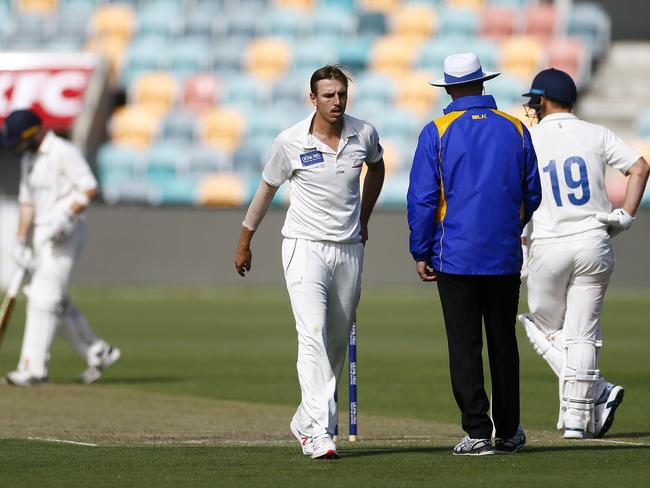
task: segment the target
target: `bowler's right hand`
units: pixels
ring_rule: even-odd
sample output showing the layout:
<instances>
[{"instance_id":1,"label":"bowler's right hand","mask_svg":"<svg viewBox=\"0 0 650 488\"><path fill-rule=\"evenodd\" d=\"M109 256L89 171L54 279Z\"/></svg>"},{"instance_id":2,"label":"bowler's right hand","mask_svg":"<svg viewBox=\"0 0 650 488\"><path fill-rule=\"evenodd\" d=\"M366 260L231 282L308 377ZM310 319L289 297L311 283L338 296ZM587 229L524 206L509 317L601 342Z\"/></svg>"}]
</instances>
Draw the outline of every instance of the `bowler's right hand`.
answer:
<instances>
[{"instance_id":1,"label":"bowler's right hand","mask_svg":"<svg viewBox=\"0 0 650 488\"><path fill-rule=\"evenodd\" d=\"M236 252L235 265L237 272L240 276L245 277L246 272L250 271L251 267L252 259L252 255L251 251L249 247L243 247L239 246Z\"/></svg>"},{"instance_id":2,"label":"bowler's right hand","mask_svg":"<svg viewBox=\"0 0 650 488\"><path fill-rule=\"evenodd\" d=\"M421 280L425 282L430 282L437 281L437 276L435 271L432 267L430 263L425 261L416 261L416 270Z\"/></svg>"}]
</instances>

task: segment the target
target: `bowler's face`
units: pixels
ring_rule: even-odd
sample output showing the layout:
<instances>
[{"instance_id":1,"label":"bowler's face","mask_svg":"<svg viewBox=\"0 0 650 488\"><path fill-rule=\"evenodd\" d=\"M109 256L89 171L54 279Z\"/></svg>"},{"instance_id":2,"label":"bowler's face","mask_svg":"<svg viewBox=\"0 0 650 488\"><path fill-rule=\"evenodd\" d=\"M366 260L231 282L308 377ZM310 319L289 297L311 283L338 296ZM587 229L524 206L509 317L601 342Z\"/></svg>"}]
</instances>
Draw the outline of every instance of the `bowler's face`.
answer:
<instances>
[{"instance_id":1,"label":"bowler's face","mask_svg":"<svg viewBox=\"0 0 650 488\"><path fill-rule=\"evenodd\" d=\"M317 113L328 122L333 123L340 121L342 119L345 112L347 101L347 87L341 82L334 79L325 79L317 82L316 86L317 94L310 93L310 98L312 103L316 108Z\"/></svg>"}]
</instances>

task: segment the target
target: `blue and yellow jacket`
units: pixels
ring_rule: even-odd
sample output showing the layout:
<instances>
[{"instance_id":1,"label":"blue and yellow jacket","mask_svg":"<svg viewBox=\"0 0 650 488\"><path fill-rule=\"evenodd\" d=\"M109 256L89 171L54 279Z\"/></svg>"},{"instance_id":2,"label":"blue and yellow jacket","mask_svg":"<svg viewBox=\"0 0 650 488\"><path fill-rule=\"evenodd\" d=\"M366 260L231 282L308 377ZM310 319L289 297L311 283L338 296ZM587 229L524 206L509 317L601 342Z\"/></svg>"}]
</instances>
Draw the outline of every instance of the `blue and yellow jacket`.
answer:
<instances>
[{"instance_id":1,"label":"blue and yellow jacket","mask_svg":"<svg viewBox=\"0 0 650 488\"><path fill-rule=\"evenodd\" d=\"M493 96L468 96L455 99L444 111L444 115L425 126L420 135L411 171L408 195L408 218L410 230L410 250L415 260L430 262L435 270L451 274L480 275L519 274L522 263L520 232L542 200L536 157L528 130L519 120L498 110Z\"/></svg>"}]
</instances>

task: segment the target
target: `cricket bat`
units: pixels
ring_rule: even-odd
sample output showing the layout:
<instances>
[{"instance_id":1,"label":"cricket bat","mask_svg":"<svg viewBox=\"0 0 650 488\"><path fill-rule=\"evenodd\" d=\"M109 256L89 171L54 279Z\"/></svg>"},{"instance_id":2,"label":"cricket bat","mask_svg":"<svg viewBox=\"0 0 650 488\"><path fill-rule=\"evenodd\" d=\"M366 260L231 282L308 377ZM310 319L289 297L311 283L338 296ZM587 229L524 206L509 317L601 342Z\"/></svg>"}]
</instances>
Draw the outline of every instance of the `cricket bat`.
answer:
<instances>
[{"instance_id":1,"label":"cricket bat","mask_svg":"<svg viewBox=\"0 0 650 488\"><path fill-rule=\"evenodd\" d=\"M14 273L1 305L0 306L0 346L1 346L11 315L15 303L16 297L19 291L27 271L23 268L18 268Z\"/></svg>"}]
</instances>

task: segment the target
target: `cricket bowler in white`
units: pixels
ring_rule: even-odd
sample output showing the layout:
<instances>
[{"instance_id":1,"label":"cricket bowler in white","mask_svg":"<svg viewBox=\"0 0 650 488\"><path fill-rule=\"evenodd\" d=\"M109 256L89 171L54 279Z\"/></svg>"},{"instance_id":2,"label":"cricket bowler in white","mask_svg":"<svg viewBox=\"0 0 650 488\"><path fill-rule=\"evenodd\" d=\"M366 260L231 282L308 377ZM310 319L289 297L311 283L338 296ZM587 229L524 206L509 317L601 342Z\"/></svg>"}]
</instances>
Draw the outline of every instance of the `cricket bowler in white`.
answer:
<instances>
[{"instance_id":1,"label":"cricket bowler in white","mask_svg":"<svg viewBox=\"0 0 650 488\"><path fill-rule=\"evenodd\" d=\"M297 369L302 396L302 400L290 424L290 429L301 445L303 453L316 459L338 457L332 435L337 416L334 392L344 365L349 336L359 302L364 246L368 236L368 221L383 184L384 172L383 152L376 129L368 123L345 114L348 82L347 76L336 66L326 66L314 72L310 81L310 99L316 110L310 116L281 133L272 146L271 153L263 171L262 180L244 220L234 265L241 276L251 269L250 242L279 186L288 180L290 185L290 204L283 229L282 262L287 287L295 319L298 338ZM365 161L368 169L360 198L360 174Z\"/></svg>"},{"instance_id":2,"label":"cricket bowler in white","mask_svg":"<svg viewBox=\"0 0 650 488\"><path fill-rule=\"evenodd\" d=\"M21 174L19 192L19 220L16 244L13 255L17 265L27 269L31 275L31 283L24 289L28 299L23 343L17 370L6 375L6 381L11 385L26 386L47 382L50 349L55 333L59 330L86 362L88 368L81 374L81 381L86 384L98 381L104 369L114 363L120 356L120 351L97 337L84 316L69 299L69 283L75 262L82 249L85 235L85 210L97 192L97 182L83 156L71 143L44 129L40 118L32 110L18 110L10 113L5 122L3 138L4 144L21 156Z\"/></svg>"},{"instance_id":3,"label":"cricket bowler in white","mask_svg":"<svg viewBox=\"0 0 650 488\"><path fill-rule=\"evenodd\" d=\"M568 74L552 68L540 72L533 80L526 107L533 110L540 123L530 130L538 161L543 194L541 205L533 215L531 240L528 259L528 304L530 313L519 317L535 349L548 363L559 379L560 413L557 427L564 430L564 439L579 439L603 436L611 427L616 409L623 400L624 387L606 382L598 367L599 351L603 343L600 321L601 310L614 262L610 239L631 226L642 197L650 170L646 161L634 150L605 127L580 120L571 113L577 95L575 83ZM624 202L621 208L613 209L608 199L605 186L605 166L609 166L629 176Z\"/></svg>"}]
</instances>

